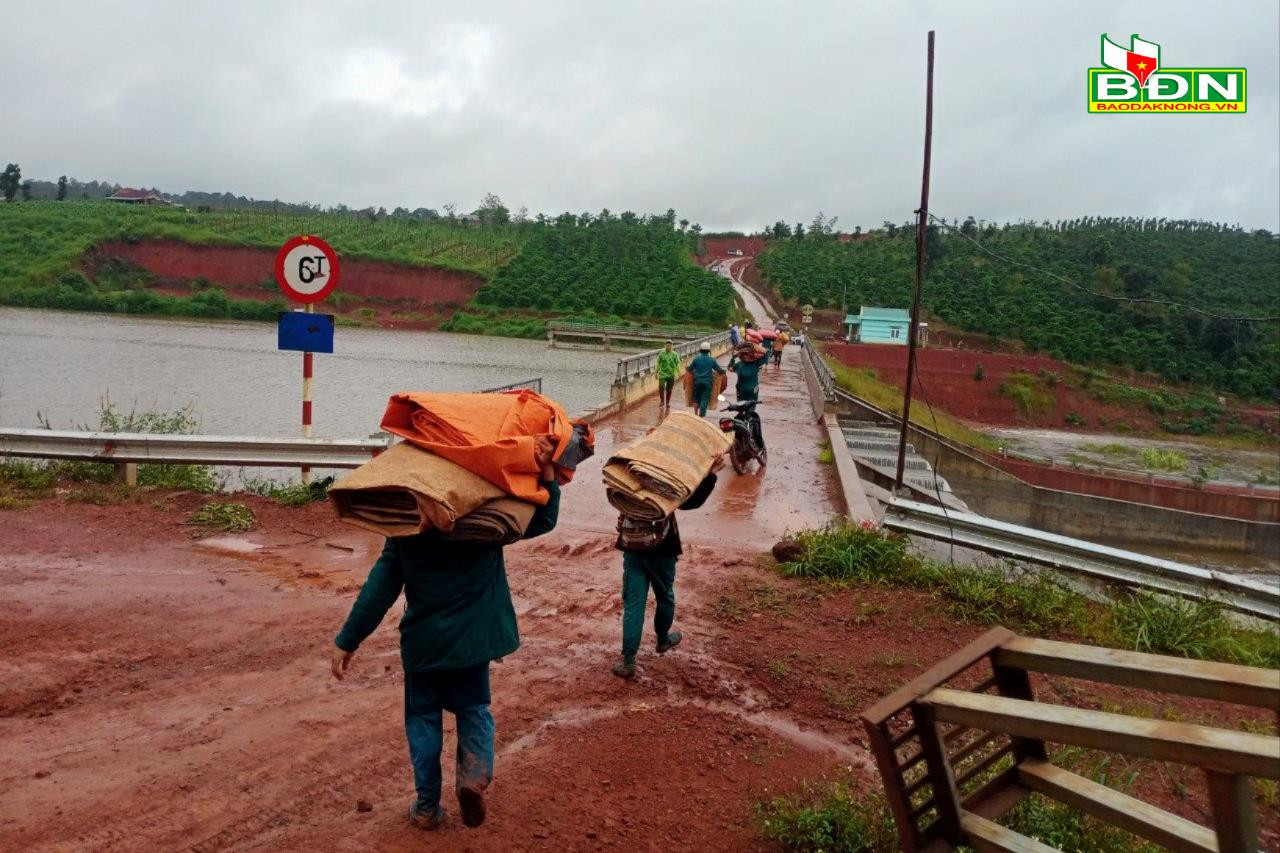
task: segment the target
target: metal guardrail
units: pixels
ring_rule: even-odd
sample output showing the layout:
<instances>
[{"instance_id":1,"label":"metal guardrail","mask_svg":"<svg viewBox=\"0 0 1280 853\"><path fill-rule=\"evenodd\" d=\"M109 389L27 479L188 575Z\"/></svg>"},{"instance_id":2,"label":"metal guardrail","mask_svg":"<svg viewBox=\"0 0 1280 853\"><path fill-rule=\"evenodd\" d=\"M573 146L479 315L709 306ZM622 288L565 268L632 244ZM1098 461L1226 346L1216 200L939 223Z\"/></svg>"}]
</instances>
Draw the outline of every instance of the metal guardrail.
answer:
<instances>
[{"instance_id":1,"label":"metal guardrail","mask_svg":"<svg viewBox=\"0 0 1280 853\"><path fill-rule=\"evenodd\" d=\"M919 502L894 497L889 503L883 522L884 526L900 532L946 541L998 555L1040 564L1110 582L1123 584L1193 599L1214 597L1235 611L1280 622L1280 586L1267 585L1226 573L1205 569L995 520L972 513L949 510Z\"/></svg>"},{"instance_id":2,"label":"metal guardrail","mask_svg":"<svg viewBox=\"0 0 1280 853\"><path fill-rule=\"evenodd\" d=\"M698 338L698 332L693 330L661 327L648 327L627 325L593 324L568 321L551 321L547 323L547 331L571 335L576 333L590 335L610 335L625 339L629 334L644 338L668 338L682 340Z\"/></svg>"},{"instance_id":3,"label":"metal guardrail","mask_svg":"<svg viewBox=\"0 0 1280 853\"><path fill-rule=\"evenodd\" d=\"M814 347L810 338L806 335L803 346L803 350L811 365L817 378L823 394L827 402L834 403L837 399L837 387L834 375L830 368L820 354Z\"/></svg>"},{"instance_id":4,"label":"metal guardrail","mask_svg":"<svg viewBox=\"0 0 1280 853\"><path fill-rule=\"evenodd\" d=\"M236 436L88 432L35 429L0 429L0 456L91 461L118 464L135 463L186 464L261 467L356 468L389 447L392 437L363 439L275 438Z\"/></svg>"},{"instance_id":5,"label":"metal guardrail","mask_svg":"<svg viewBox=\"0 0 1280 853\"><path fill-rule=\"evenodd\" d=\"M660 348L651 350L618 360L615 384L625 384L635 378L646 375L656 370L658 354L664 350ZM714 349L729 341L730 336L727 330L694 340L684 341L674 344L673 348L682 361L697 353L702 343L708 342Z\"/></svg>"},{"instance_id":6,"label":"metal guardrail","mask_svg":"<svg viewBox=\"0 0 1280 853\"><path fill-rule=\"evenodd\" d=\"M499 393L511 390L527 389L540 393L542 392L542 377L533 378L500 386L481 390L476 393Z\"/></svg>"}]
</instances>

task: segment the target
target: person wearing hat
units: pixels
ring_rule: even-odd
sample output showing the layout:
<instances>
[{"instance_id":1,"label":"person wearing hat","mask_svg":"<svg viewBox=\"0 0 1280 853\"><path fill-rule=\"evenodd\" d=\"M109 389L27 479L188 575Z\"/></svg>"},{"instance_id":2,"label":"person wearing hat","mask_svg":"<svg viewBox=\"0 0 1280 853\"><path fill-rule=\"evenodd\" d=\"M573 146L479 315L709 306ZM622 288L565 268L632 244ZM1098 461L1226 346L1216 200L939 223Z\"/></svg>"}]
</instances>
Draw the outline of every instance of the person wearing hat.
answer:
<instances>
[{"instance_id":1,"label":"person wearing hat","mask_svg":"<svg viewBox=\"0 0 1280 853\"><path fill-rule=\"evenodd\" d=\"M746 341L732 355L728 369L736 374L737 378L735 389L738 402L758 400L759 373L765 358L756 350L756 345Z\"/></svg>"},{"instance_id":2,"label":"person wearing hat","mask_svg":"<svg viewBox=\"0 0 1280 853\"><path fill-rule=\"evenodd\" d=\"M657 374L659 386L660 406L660 411L670 411L670 400L673 387L679 371L679 356L674 352L672 340L666 340L664 349L657 356Z\"/></svg>"},{"instance_id":3,"label":"person wearing hat","mask_svg":"<svg viewBox=\"0 0 1280 853\"><path fill-rule=\"evenodd\" d=\"M688 369L692 376L692 387L694 402L700 416L705 417L711 397L715 372L725 376L726 372L710 354L711 347L709 342L704 341L701 345L699 355L692 360Z\"/></svg>"}]
</instances>

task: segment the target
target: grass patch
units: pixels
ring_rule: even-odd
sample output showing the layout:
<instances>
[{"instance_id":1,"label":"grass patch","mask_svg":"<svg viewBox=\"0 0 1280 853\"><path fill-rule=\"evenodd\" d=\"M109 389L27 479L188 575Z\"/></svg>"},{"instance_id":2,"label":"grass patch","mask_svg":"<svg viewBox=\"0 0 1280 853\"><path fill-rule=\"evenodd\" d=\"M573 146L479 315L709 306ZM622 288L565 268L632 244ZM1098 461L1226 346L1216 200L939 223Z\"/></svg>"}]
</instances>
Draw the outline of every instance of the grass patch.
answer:
<instances>
[{"instance_id":1,"label":"grass patch","mask_svg":"<svg viewBox=\"0 0 1280 853\"><path fill-rule=\"evenodd\" d=\"M246 532L253 529L256 524L256 518L252 510L244 504L232 502L209 502L188 518L187 523L213 528L227 532Z\"/></svg>"},{"instance_id":2,"label":"grass patch","mask_svg":"<svg viewBox=\"0 0 1280 853\"><path fill-rule=\"evenodd\" d=\"M795 853L859 853L863 851L890 852L898 849L898 836L893 820L883 796L876 794L858 794L848 782L836 782L823 785L806 783L798 793L773 799L757 805L756 816L759 835Z\"/></svg>"},{"instance_id":3,"label":"grass patch","mask_svg":"<svg viewBox=\"0 0 1280 853\"><path fill-rule=\"evenodd\" d=\"M1186 457L1176 451L1153 448L1143 448L1140 453L1140 459L1143 466L1148 469L1175 472L1185 472L1188 467L1188 461Z\"/></svg>"},{"instance_id":4,"label":"grass patch","mask_svg":"<svg viewBox=\"0 0 1280 853\"><path fill-rule=\"evenodd\" d=\"M24 509L36 503L33 499L8 495L0 495L0 511Z\"/></svg>"},{"instance_id":5,"label":"grass patch","mask_svg":"<svg viewBox=\"0 0 1280 853\"><path fill-rule=\"evenodd\" d=\"M990 569L945 564L922 560L908 553L908 538L865 522L857 525L842 522L817 530L803 532L793 537L803 550L799 559L778 565L783 576L843 584L874 584L923 590L942 597L953 615L977 624L1003 624L1036 636L1060 631L1075 634L1095 644L1198 659L1217 660L1273 669L1280 668L1280 632L1239 627L1231 621L1218 601L1192 601L1138 592L1098 603L1055 581L1047 572L1026 572L1015 577Z\"/></svg>"},{"instance_id":6,"label":"grass patch","mask_svg":"<svg viewBox=\"0 0 1280 853\"><path fill-rule=\"evenodd\" d=\"M247 493L270 499L286 507L298 508L314 502L327 500L329 486L334 482L334 477L327 477L305 485L300 483L282 484L263 478L243 477L243 490Z\"/></svg>"},{"instance_id":7,"label":"grass patch","mask_svg":"<svg viewBox=\"0 0 1280 853\"><path fill-rule=\"evenodd\" d=\"M1000 384L998 393L1014 402L1019 413L1025 418L1045 414L1053 409L1054 401L1053 395L1043 387L1043 380L1029 374L1019 372L1008 375Z\"/></svg>"},{"instance_id":8,"label":"grass patch","mask_svg":"<svg viewBox=\"0 0 1280 853\"><path fill-rule=\"evenodd\" d=\"M55 481L51 466L32 460L17 458L0 461L0 483L7 487L26 492L37 492L49 489Z\"/></svg>"},{"instance_id":9,"label":"grass patch","mask_svg":"<svg viewBox=\"0 0 1280 853\"><path fill-rule=\"evenodd\" d=\"M820 445L818 459L819 463L829 465L834 464L834 454L829 439L823 439Z\"/></svg>"},{"instance_id":10,"label":"grass patch","mask_svg":"<svg viewBox=\"0 0 1280 853\"><path fill-rule=\"evenodd\" d=\"M1112 457L1127 458L1132 458L1139 455L1138 450L1130 445L1118 443L1101 444L1084 442L1079 445L1079 451Z\"/></svg>"},{"instance_id":11,"label":"grass patch","mask_svg":"<svg viewBox=\"0 0 1280 853\"><path fill-rule=\"evenodd\" d=\"M825 360L832 371L838 387L900 417L903 406L902 389L880 381L874 370L863 368L852 368L824 355ZM912 407L911 422L923 428L934 431L948 439L977 448L994 452L999 450L1000 443L991 437L971 428L958 419L939 409L918 404Z\"/></svg>"},{"instance_id":12,"label":"grass patch","mask_svg":"<svg viewBox=\"0 0 1280 853\"><path fill-rule=\"evenodd\" d=\"M800 791L756 804L757 834L789 851L800 853L888 853L899 849L897 830L885 798L879 791L859 793L852 782L803 783ZM1148 843L1123 830L1087 816L1073 808L1036 794L1029 794L999 820L1010 829L1061 850L1086 853L1158 853L1162 848ZM1052 762L1114 789L1129 793L1137 778L1136 772L1122 773L1112 772L1110 756L1084 761L1084 751L1068 747L1053 755ZM1259 795L1265 804L1267 792Z\"/></svg>"}]
</instances>

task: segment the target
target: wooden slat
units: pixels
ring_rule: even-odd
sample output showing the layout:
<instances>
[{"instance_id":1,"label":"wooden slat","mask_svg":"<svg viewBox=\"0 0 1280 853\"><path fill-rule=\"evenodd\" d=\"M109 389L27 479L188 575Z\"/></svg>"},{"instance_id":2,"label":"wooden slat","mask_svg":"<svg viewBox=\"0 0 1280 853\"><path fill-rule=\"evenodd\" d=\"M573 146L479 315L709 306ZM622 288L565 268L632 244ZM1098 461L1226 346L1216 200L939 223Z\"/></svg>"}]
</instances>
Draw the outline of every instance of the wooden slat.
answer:
<instances>
[{"instance_id":1,"label":"wooden slat","mask_svg":"<svg viewBox=\"0 0 1280 853\"><path fill-rule=\"evenodd\" d=\"M873 722L864 718L864 727L885 788L886 799L893 814L899 834L900 847L907 853L917 853L922 840L911 815L910 801L904 790L904 781L894 751L890 746L891 739L886 721Z\"/></svg>"},{"instance_id":2,"label":"wooden slat","mask_svg":"<svg viewBox=\"0 0 1280 853\"><path fill-rule=\"evenodd\" d=\"M1280 738L1183 723L1143 719L1122 715L939 688L922 697L918 706L932 708L935 719L1024 737L1185 764L1225 772L1280 779Z\"/></svg>"},{"instance_id":3,"label":"wooden slat","mask_svg":"<svg viewBox=\"0 0 1280 853\"><path fill-rule=\"evenodd\" d=\"M1026 787L1179 853L1217 853L1219 847L1213 831L1198 824L1167 812L1155 806L1051 764L1037 759L1027 759L1018 765L1019 781Z\"/></svg>"},{"instance_id":4,"label":"wooden slat","mask_svg":"<svg viewBox=\"0 0 1280 853\"><path fill-rule=\"evenodd\" d=\"M1013 637L1004 642L994 656L995 663L1039 672L1184 695L1226 701L1269 709L1280 707L1280 679L1274 670L1213 662L1201 661L1023 637Z\"/></svg>"},{"instance_id":5,"label":"wooden slat","mask_svg":"<svg viewBox=\"0 0 1280 853\"><path fill-rule=\"evenodd\" d=\"M990 654L1003 643L1017 636L1014 632L1002 627L992 629L922 673L902 687L865 709L861 715L863 722L868 725L880 723L907 707L918 698Z\"/></svg>"},{"instance_id":6,"label":"wooden slat","mask_svg":"<svg viewBox=\"0 0 1280 853\"><path fill-rule=\"evenodd\" d=\"M952 768L947 758L942 733L935 717L933 706L917 704L913 706L912 712L920 731L921 746L926 757L926 769L931 783L933 795L931 799L938 809L938 820L943 836L954 843L962 841L962 830L959 822L961 811L959 794L955 781Z\"/></svg>"},{"instance_id":7,"label":"wooden slat","mask_svg":"<svg viewBox=\"0 0 1280 853\"><path fill-rule=\"evenodd\" d=\"M970 812L964 812L961 817L961 826L967 836L968 844L981 853L1061 853L1056 849Z\"/></svg>"},{"instance_id":8,"label":"wooden slat","mask_svg":"<svg viewBox=\"0 0 1280 853\"><path fill-rule=\"evenodd\" d=\"M1210 801L1215 823L1218 848L1231 853L1256 853L1258 846L1257 820L1254 813L1252 783L1248 777L1237 774L1228 774L1206 771Z\"/></svg>"}]
</instances>

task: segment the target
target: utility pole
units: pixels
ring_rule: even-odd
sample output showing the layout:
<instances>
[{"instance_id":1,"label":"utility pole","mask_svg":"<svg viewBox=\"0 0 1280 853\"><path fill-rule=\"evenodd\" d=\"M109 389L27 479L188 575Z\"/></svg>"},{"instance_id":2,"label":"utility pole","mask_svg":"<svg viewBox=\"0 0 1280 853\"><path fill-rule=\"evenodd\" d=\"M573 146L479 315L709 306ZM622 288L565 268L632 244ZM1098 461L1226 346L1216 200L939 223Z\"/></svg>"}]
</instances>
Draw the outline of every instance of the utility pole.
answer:
<instances>
[{"instance_id":1,"label":"utility pole","mask_svg":"<svg viewBox=\"0 0 1280 853\"><path fill-rule=\"evenodd\" d=\"M924 156L920 207L918 211L917 250L914 293L910 319L908 342L908 360L895 483L895 490L902 490L906 447L910 418L911 399L916 367L916 348L925 253L925 236L928 219L929 182L930 178L935 31L930 30L927 36L927 70Z\"/></svg>"}]
</instances>

